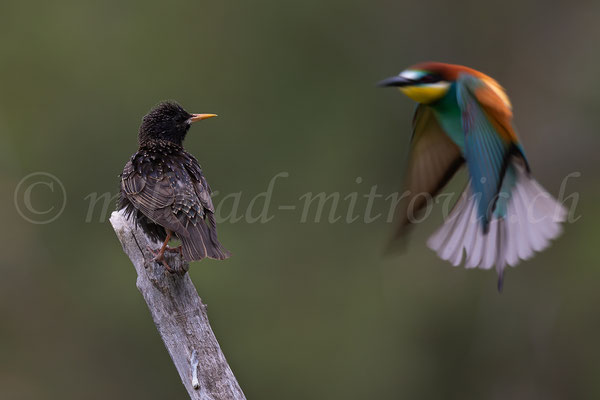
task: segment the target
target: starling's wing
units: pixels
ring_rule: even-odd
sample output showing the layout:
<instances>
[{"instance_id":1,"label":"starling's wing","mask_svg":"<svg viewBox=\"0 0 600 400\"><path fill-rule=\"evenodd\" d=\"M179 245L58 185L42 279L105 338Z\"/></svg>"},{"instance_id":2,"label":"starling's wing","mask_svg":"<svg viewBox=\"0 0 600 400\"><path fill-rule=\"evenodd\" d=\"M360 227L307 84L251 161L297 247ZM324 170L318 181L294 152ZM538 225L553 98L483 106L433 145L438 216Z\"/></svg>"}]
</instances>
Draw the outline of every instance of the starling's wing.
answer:
<instances>
[{"instance_id":1,"label":"starling's wing","mask_svg":"<svg viewBox=\"0 0 600 400\"><path fill-rule=\"evenodd\" d=\"M184 168L176 168L177 174L176 199L173 207L178 218L185 226L188 237L182 239L184 256L189 260L197 260L207 257L215 259L225 259L231 255L218 241L214 214L215 210L210 194L210 188L196 159L186 152L184 158L177 163Z\"/></svg>"},{"instance_id":2,"label":"starling's wing","mask_svg":"<svg viewBox=\"0 0 600 400\"><path fill-rule=\"evenodd\" d=\"M200 165L192 155L186 154L187 158L184 164L187 171L192 179L195 192L204 209L209 212L214 213L215 211L211 196L212 191L202 172Z\"/></svg>"},{"instance_id":3,"label":"starling's wing","mask_svg":"<svg viewBox=\"0 0 600 400\"><path fill-rule=\"evenodd\" d=\"M483 78L479 78L468 74L462 74L457 81L457 99L462 115L462 125L465 135L465 157L471 179L473 194L478 197L477 214L482 224L485 233L488 225L496 203L511 153L519 153L524 158L511 122L512 114L507 98L502 89Z\"/></svg>"},{"instance_id":4,"label":"starling's wing","mask_svg":"<svg viewBox=\"0 0 600 400\"><path fill-rule=\"evenodd\" d=\"M174 156L160 163L140 162L137 168L130 164L126 166L122 179L122 187L124 192L133 205L154 222L174 232L182 242L183 255L187 261L200 260L206 257L218 259L228 258L229 254L220 244L217 239L215 222L213 214L214 210L206 182L201 175L201 171L194 158L186 154ZM203 186L204 190L200 190L199 186ZM195 163L197 171L193 168Z\"/></svg>"},{"instance_id":5,"label":"starling's wing","mask_svg":"<svg viewBox=\"0 0 600 400\"><path fill-rule=\"evenodd\" d=\"M158 224L174 232L184 232L184 227L172 212L172 206L175 201L175 192L171 182L164 173L162 165L155 165L153 166L149 163L140 164L136 169L130 160L126 165L122 174L121 185L122 191L129 201L148 218Z\"/></svg>"},{"instance_id":6,"label":"starling's wing","mask_svg":"<svg viewBox=\"0 0 600 400\"><path fill-rule=\"evenodd\" d=\"M406 227L418 217L418 212L431 201L434 196L441 190L464 162L459 148L449 137L442 128L431 108L426 105L419 105L416 109L413 120L413 131L410 146L410 152L405 181L404 191L400 193L401 199L396 210L399 226L395 237L400 237L406 231Z\"/></svg>"}]
</instances>

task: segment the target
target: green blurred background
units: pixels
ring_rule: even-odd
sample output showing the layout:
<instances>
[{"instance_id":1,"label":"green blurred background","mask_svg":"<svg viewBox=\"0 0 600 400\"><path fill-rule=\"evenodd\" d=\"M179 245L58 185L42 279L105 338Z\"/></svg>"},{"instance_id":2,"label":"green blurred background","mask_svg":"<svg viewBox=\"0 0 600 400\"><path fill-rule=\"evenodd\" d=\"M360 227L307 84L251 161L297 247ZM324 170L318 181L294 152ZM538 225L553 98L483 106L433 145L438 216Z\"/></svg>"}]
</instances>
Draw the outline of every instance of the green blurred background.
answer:
<instances>
[{"instance_id":1,"label":"green blurred background","mask_svg":"<svg viewBox=\"0 0 600 400\"><path fill-rule=\"evenodd\" d=\"M235 256L225 262L205 261L193 264L190 273L208 309L213 328L246 395L252 399L505 399L600 399L600 328L599 185L598 157L600 114L599 2L366 1L336 0L204 2L184 1L29 1L0 3L0 76L1 240L4 249L0 263L0 399L159 399L187 397L135 284L135 273L110 227L97 210L91 222L86 222L90 193L116 193L120 170L136 148L139 119L161 99L176 99L192 112L215 112L221 116L192 128L185 145L200 161L211 184L221 195L242 191L241 210L280 171L290 174L276 183L268 223L220 223L220 238ZM299 197L306 192L367 193L373 184L384 195L400 189L413 104L395 91L375 88L373 83L425 59L465 64L494 76L506 87L515 107L515 119L537 179L555 195L563 178L574 171L582 175L570 181L568 192L579 192L578 221L566 226L566 233L547 251L507 273L504 294L496 293L494 272L452 268L425 247L425 240L441 221L434 217L415 229L406 253L386 259L381 252L394 227L382 219L369 223L300 222L300 211L277 211L277 204L300 204ZM17 213L13 197L19 181L36 170L59 177L67 193L67 207L57 220L45 225L30 224ZM41 187L33 192L33 204L41 210L57 202L56 193ZM381 199L375 202L373 213L386 213L389 205ZM359 198L356 208L364 211L367 199Z\"/></svg>"}]
</instances>

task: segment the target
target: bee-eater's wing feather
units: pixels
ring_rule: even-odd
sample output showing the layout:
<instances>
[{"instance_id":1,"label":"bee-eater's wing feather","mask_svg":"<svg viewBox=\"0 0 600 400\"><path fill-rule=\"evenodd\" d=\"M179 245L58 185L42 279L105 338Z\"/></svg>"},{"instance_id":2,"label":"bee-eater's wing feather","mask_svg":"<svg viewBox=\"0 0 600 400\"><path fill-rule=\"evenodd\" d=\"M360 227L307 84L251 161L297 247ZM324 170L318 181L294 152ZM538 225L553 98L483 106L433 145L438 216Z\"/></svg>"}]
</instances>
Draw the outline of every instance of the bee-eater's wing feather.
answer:
<instances>
[{"instance_id":1,"label":"bee-eater's wing feather","mask_svg":"<svg viewBox=\"0 0 600 400\"><path fill-rule=\"evenodd\" d=\"M433 197L445 186L464 161L459 148L447 135L439 123L432 109L426 105L418 105L413 120L413 131L410 146L410 151L404 186L404 191L400 193L401 199L396 210L399 225L395 238L401 237L406 230L406 227L418 217L418 212L430 202Z\"/></svg>"},{"instance_id":2,"label":"bee-eater's wing feather","mask_svg":"<svg viewBox=\"0 0 600 400\"><path fill-rule=\"evenodd\" d=\"M474 195L479 198L477 213L483 227L486 232L493 212L507 167L510 154L518 149L517 139L511 123L512 113L508 105L497 93L497 88L491 86L484 80L468 74L462 74L457 81L457 100L462 113L462 124L465 135L465 157L471 179L471 183Z\"/></svg>"}]
</instances>

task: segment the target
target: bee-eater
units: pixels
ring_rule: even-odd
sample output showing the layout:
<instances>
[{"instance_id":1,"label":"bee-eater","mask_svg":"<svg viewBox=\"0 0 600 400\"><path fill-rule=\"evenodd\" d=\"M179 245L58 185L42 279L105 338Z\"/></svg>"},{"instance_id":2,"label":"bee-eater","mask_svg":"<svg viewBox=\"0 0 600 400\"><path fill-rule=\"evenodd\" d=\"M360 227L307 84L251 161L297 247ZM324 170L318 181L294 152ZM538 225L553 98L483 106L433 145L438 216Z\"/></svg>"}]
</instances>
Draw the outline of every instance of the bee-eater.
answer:
<instances>
[{"instance_id":1,"label":"bee-eater","mask_svg":"<svg viewBox=\"0 0 600 400\"><path fill-rule=\"evenodd\" d=\"M461 166L466 163L469 176L469 183L442 226L429 239L427 244L442 258L457 266L461 264L465 255L465 267L489 269L494 265L498 274L498 290L502 290L503 272L507 264L513 266L547 247L562 231L561 223L565 221L567 213L564 207L541 187L531 176L529 165L512 123L512 108L508 96L496 80L478 71L464 66L433 62L426 62L410 67L396 76L384 80L378 85L396 87L407 96L419 103L414 114L404 196L397 209L401 220L397 236L401 236L417 212L427 206Z\"/></svg>"}]
</instances>

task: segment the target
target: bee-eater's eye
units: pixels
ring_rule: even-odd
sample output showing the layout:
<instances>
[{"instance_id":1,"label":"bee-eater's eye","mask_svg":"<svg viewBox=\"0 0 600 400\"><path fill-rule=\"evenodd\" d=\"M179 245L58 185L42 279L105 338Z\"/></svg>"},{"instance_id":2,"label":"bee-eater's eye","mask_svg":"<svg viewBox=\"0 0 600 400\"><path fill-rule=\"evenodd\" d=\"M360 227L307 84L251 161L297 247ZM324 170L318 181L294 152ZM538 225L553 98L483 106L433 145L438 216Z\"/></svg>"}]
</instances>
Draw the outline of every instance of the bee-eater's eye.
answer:
<instances>
[{"instance_id":1,"label":"bee-eater's eye","mask_svg":"<svg viewBox=\"0 0 600 400\"><path fill-rule=\"evenodd\" d=\"M440 82L442 79L439 75L433 74L429 74L422 77L422 78L418 80L418 83L423 84L428 84Z\"/></svg>"}]
</instances>

